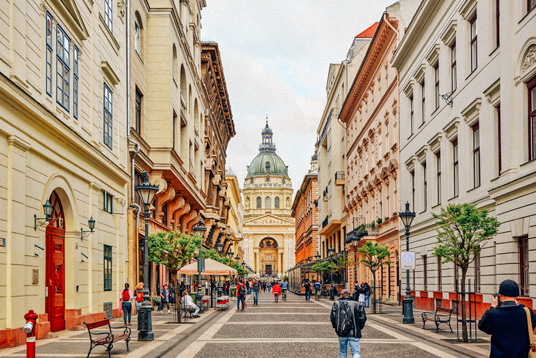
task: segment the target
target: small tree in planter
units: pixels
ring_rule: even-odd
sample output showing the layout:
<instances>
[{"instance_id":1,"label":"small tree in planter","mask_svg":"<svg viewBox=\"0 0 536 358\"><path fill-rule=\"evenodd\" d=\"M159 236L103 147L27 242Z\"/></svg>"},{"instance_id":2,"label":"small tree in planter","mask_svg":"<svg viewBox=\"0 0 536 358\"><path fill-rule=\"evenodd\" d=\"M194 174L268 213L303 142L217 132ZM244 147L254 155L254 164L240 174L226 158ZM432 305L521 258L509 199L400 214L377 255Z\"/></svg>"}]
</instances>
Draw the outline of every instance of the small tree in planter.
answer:
<instances>
[{"instance_id":1,"label":"small tree in planter","mask_svg":"<svg viewBox=\"0 0 536 358\"><path fill-rule=\"evenodd\" d=\"M374 243L370 241L366 241L366 242L361 248L357 249L364 254L365 258L359 261L364 264L368 267L372 274L373 278L374 296L373 313L376 314L376 273L383 263L391 264L388 259L390 255L390 250L386 247L381 246L377 243Z\"/></svg>"},{"instance_id":2,"label":"small tree in planter","mask_svg":"<svg viewBox=\"0 0 536 358\"><path fill-rule=\"evenodd\" d=\"M462 316L462 334L463 342L468 342L467 320L466 316L465 289L467 272L470 265L474 260L476 254L480 253L483 246L487 244L490 239L497 234L500 223L495 217L488 217L488 210L477 210L475 205L467 204L454 204L442 208L439 215L433 214L434 218L438 220L437 239L438 241L434 251L433 255L441 259L443 263L452 262L461 269L462 274L461 283L461 306L458 310Z\"/></svg>"},{"instance_id":3,"label":"small tree in planter","mask_svg":"<svg viewBox=\"0 0 536 358\"><path fill-rule=\"evenodd\" d=\"M321 275L322 279L322 284L324 284L323 280L324 274L330 272L331 268L331 263L328 261L318 261L314 263L312 267L312 270Z\"/></svg>"}]
</instances>

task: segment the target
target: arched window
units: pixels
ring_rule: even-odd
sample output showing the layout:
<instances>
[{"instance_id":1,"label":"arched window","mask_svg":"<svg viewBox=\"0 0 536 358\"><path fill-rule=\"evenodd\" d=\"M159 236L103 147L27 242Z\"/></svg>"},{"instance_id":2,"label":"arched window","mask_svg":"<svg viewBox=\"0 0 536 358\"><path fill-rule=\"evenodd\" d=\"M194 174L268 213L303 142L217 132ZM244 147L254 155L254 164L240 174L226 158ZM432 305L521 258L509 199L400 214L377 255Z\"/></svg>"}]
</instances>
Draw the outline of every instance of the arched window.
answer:
<instances>
[{"instance_id":1,"label":"arched window","mask_svg":"<svg viewBox=\"0 0 536 358\"><path fill-rule=\"evenodd\" d=\"M262 201L261 197L257 197L256 200L256 205L257 209L261 209L262 207Z\"/></svg>"},{"instance_id":2,"label":"arched window","mask_svg":"<svg viewBox=\"0 0 536 358\"><path fill-rule=\"evenodd\" d=\"M270 162L267 161L265 164L266 171L269 171L270 169Z\"/></svg>"},{"instance_id":3,"label":"arched window","mask_svg":"<svg viewBox=\"0 0 536 358\"><path fill-rule=\"evenodd\" d=\"M279 197L275 197L274 202L274 208L279 209L280 207L280 201Z\"/></svg>"},{"instance_id":4,"label":"arched window","mask_svg":"<svg viewBox=\"0 0 536 358\"><path fill-rule=\"evenodd\" d=\"M141 58L142 52L141 48L142 44L142 30L143 28L140 15L136 10L135 17L135 29L134 33L135 39L135 50Z\"/></svg>"},{"instance_id":5,"label":"arched window","mask_svg":"<svg viewBox=\"0 0 536 358\"><path fill-rule=\"evenodd\" d=\"M184 107L186 107L187 93L187 80L184 65L181 65L180 78L180 84L181 100L184 100Z\"/></svg>"},{"instance_id":6,"label":"arched window","mask_svg":"<svg viewBox=\"0 0 536 358\"><path fill-rule=\"evenodd\" d=\"M177 52L175 44L173 44L172 53L172 75L175 82L177 82L178 78L178 69L177 56Z\"/></svg>"},{"instance_id":7,"label":"arched window","mask_svg":"<svg viewBox=\"0 0 536 358\"><path fill-rule=\"evenodd\" d=\"M267 196L265 198L265 208L270 209L271 207L271 197Z\"/></svg>"}]
</instances>

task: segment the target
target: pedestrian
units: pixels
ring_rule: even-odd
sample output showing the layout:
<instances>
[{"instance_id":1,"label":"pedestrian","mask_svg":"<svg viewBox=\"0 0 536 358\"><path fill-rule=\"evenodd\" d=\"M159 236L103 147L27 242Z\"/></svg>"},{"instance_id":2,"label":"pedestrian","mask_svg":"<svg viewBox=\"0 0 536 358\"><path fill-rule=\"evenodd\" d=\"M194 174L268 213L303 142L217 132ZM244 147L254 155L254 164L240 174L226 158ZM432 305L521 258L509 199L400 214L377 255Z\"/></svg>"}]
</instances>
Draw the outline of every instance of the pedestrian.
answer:
<instances>
[{"instance_id":1,"label":"pedestrian","mask_svg":"<svg viewBox=\"0 0 536 358\"><path fill-rule=\"evenodd\" d=\"M247 310L245 307L246 288L243 282L240 280L236 287L237 305L237 311L241 310L240 309L240 304L242 304L242 311Z\"/></svg>"},{"instance_id":2,"label":"pedestrian","mask_svg":"<svg viewBox=\"0 0 536 358\"><path fill-rule=\"evenodd\" d=\"M340 358L346 358L347 356L348 345L349 345L353 358L360 358L360 339L362 336L361 332L365 325L366 319L365 311L362 304L353 300L352 301L351 292L347 289L343 289L341 292L341 298L333 304L330 316L332 327L334 328L339 340L339 350Z\"/></svg>"},{"instance_id":3,"label":"pedestrian","mask_svg":"<svg viewBox=\"0 0 536 358\"><path fill-rule=\"evenodd\" d=\"M305 297L306 301L310 301L311 291L311 286L308 280L306 280L304 284L305 293Z\"/></svg>"},{"instance_id":4,"label":"pedestrian","mask_svg":"<svg viewBox=\"0 0 536 358\"><path fill-rule=\"evenodd\" d=\"M186 290L186 287L184 282L182 280L180 284L180 291L182 296L182 292Z\"/></svg>"},{"instance_id":5,"label":"pedestrian","mask_svg":"<svg viewBox=\"0 0 536 358\"><path fill-rule=\"evenodd\" d=\"M286 279L282 282L281 287L281 288L283 295L285 298L286 299L287 292L289 287L289 285Z\"/></svg>"},{"instance_id":6,"label":"pedestrian","mask_svg":"<svg viewBox=\"0 0 536 358\"><path fill-rule=\"evenodd\" d=\"M168 288L168 284L164 284L160 294L161 299L160 301L160 305L159 309L161 314L163 314L163 310L165 304L166 305L168 310L168 314L171 314L169 302L170 296L170 292Z\"/></svg>"},{"instance_id":7,"label":"pedestrian","mask_svg":"<svg viewBox=\"0 0 536 358\"><path fill-rule=\"evenodd\" d=\"M205 295L209 295L209 283L207 279L205 282Z\"/></svg>"},{"instance_id":8,"label":"pedestrian","mask_svg":"<svg viewBox=\"0 0 536 358\"><path fill-rule=\"evenodd\" d=\"M250 288L250 281L248 280L246 280L246 290L247 294L250 294L251 293Z\"/></svg>"},{"instance_id":9,"label":"pedestrian","mask_svg":"<svg viewBox=\"0 0 536 358\"><path fill-rule=\"evenodd\" d=\"M361 286L360 288L360 292L359 301L363 303L365 307L369 307L370 305L370 300L371 292L370 287L368 283L363 281ZM361 295L363 295L363 298L361 298Z\"/></svg>"},{"instance_id":10,"label":"pedestrian","mask_svg":"<svg viewBox=\"0 0 536 358\"><path fill-rule=\"evenodd\" d=\"M122 306L124 321L125 326L127 325L131 325L131 317L132 305L131 301L132 297L132 293L129 289L129 284L125 282L124 289L122 292L121 298L122 302ZM127 315L128 317L128 324L127 321Z\"/></svg>"},{"instance_id":11,"label":"pedestrian","mask_svg":"<svg viewBox=\"0 0 536 358\"><path fill-rule=\"evenodd\" d=\"M320 295L320 291L321 285L319 281L317 279L316 282L314 284L315 293L315 297L317 297L317 299Z\"/></svg>"},{"instance_id":12,"label":"pedestrian","mask_svg":"<svg viewBox=\"0 0 536 358\"><path fill-rule=\"evenodd\" d=\"M274 285L272 288L272 293L274 294L275 302L278 302L278 298L281 293L282 293L281 288L276 281Z\"/></svg>"},{"instance_id":13,"label":"pedestrian","mask_svg":"<svg viewBox=\"0 0 536 358\"><path fill-rule=\"evenodd\" d=\"M173 282L170 282L169 284L170 300L170 304L174 304L175 302L175 291L174 287Z\"/></svg>"},{"instance_id":14,"label":"pedestrian","mask_svg":"<svg viewBox=\"0 0 536 358\"><path fill-rule=\"evenodd\" d=\"M492 296L491 308L486 311L482 317L478 325L479 329L486 333L491 335L491 345L490 358L526 358L529 354L532 345L534 344L533 331L536 327L536 316L532 310L517 302L516 299L520 294L519 286L515 281L508 279L500 283L499 288L498 295Z\"/></svg>"},{"instance_id":15,"label":"pedestrian","mask_svg":"<svg viewBox=\"0 0 536 358\"><path fill-rule=\"evenodd\" d=\"M254 305L258 305L258 301L260 290L260 284L258 281L254 281L252 285L253 293L253 295Z\"/></svg>"},{"instance_id":16,"label":"pedestrian","mask_svg":"<svg viewBox=\"0 0 536 358\"><path fill-rule=\"evenodd\" d=\"M194 311L193 317L198 319L199 315L198 314L200 310L198 306L194 303L192 298L186 290L182 292L182 297L181 302L182 300L182 305L186 308L193 309Z\"/></svg>"},{"instance_id":17,"label":"pedestrian","mask_svg":"<svg viewBox=\"0 0 536 358\"><path fill-rule=\"evenodd\" d=\"M143 291L144 287L144 283L143 282L139 282L136 286L135 291L136 296L135 303L136 311L139 312L141 305L144 299L143 295L144 295Z\"/></svg>"}]
</instances>

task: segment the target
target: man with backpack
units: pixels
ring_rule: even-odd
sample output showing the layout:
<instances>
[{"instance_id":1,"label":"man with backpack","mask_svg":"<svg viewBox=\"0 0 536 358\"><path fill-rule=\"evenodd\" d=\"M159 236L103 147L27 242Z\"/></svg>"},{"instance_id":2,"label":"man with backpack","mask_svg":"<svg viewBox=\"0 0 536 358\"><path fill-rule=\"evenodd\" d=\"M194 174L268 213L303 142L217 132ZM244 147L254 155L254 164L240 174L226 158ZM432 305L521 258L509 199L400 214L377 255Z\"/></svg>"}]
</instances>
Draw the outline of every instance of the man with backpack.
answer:
<instances>
[{"instance_id":1,"label":"man with backpack","mask_svg":"<svg viewBox=\"0 0 536 358\"><path fill-rule=\"evenodd\" d=\"M334 328L339 340L339 350L340 358L347 358L347 346L350 345L350 348L353 358L360 358L360 346L361 330L364 328L366 320L366 315L362 304L351 299L351 291L345 289L341 291L341 298L333 304L330 317L333 328Z\"/></svg>"},{"instance_id":2,"label":"man with backpack","mask_svg":"<svg viewBox=\"0 0 536 358\"><path fill-rule=\"evenodd\" d=\"M253 293L253 295L254 305L258 305L258 301L260 290L260 285L259 281L254 281L252 285Z\"/></svg>"},{"instance_id":3,"label":"man with backpack","mask_svg":"<svg viewBox=\"0 0 536 358\"><path fill-rule=\"evenodd\" d=\"M242 311L246 310L245 309L244 306L245 304L246 288L242 281L243 280L240 280L236 287L237 305L237 310L240 310L240 302L242 305Z\"/></svg>"}]
</instances>

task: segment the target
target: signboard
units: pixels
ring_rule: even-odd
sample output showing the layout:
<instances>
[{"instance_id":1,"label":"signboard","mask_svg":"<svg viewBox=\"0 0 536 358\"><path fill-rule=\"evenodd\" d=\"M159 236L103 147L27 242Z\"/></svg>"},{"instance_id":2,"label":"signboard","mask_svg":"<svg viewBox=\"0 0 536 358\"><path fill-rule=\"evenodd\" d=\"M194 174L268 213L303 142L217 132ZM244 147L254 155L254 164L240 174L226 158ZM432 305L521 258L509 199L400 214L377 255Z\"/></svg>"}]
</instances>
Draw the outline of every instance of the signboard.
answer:
<instances>
[{"instance_id":1,"label":"signboard","mask_svg":"<svg viewBox=\"0 0 536 358\"><path fill-rule=\"evenodd\" d=\"M416 257L415 252L411 251L407 251L405 252L401 252L401 260L400 258L401 266L401 270L415 270L416 266Z\"/></svg>"}]
</instances>

